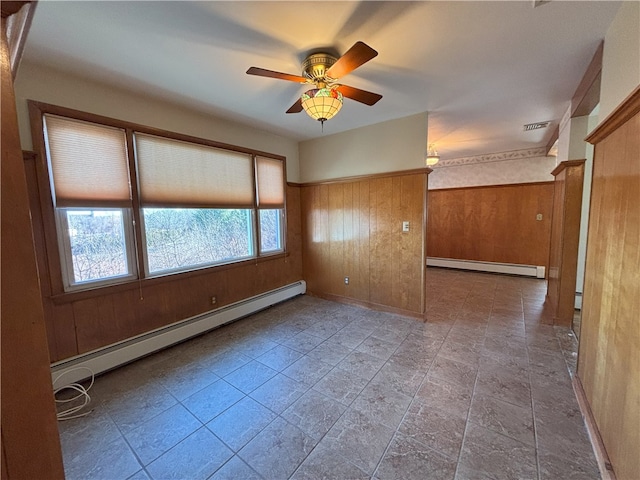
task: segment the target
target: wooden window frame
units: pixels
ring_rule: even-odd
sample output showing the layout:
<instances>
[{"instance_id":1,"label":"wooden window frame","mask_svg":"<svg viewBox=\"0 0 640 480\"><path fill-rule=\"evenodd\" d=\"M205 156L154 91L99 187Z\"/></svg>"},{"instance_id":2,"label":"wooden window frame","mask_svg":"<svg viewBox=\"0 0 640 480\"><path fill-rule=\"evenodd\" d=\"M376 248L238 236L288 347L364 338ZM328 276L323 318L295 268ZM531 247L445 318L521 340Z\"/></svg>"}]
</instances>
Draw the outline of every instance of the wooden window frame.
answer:
<instances>
[{"instance_id":1,"label":"wooden window frame","mask_svg":"<svg viewBox=\"0 0 640 480\"><path fill-rule=\"evenodd\" d=\"M69 254L71 250L70 240L68 232L68 218L65 210L83 210L86 208L80 207L59 207L54 210L54 214L56 218L57 237L63 284L66 292L82 291L91 288L95 288L135 281L138 279L134 233L131 208L115 207L104 207L106 208L120 211L122 215L124 240L126 264L129 271L126 275L121 275L110 277L105 277L101 279L88 282L77 282L71 281L74 277L73 271L74 267L72 259ZM103 208L95 208L95 210L100 210ZM91 206L85 209L93 209Z\"/></svg>"},{"instance_id":2,"label":"wooden window frame","mask_svg":"<svg viewBox=\"0 0 640 480\"><path fill-rule=\"evenodd\" d=\"M287 216L286 193L281 213L281 227L280 231L282 246L281 250L267 252L262 254L260 248L260 236L259 209L257 199L256 158L261 157L282 161L283 177L283 187L286 191L286 158L280 155L178 133L64 107L31 100L27 100L34 150L39 154L36 167L37 187L39 195L45 244L45 255L50 277L52 300L64 302L117 290L136 288L140 285L206 273L215 270L227 269L289 255L286 242L287 230L286 220ZM142 207L140 202L134 144L135 132L157 136L251 155L253 159L253 169L254 201L252 206L253 256L229 262L198 266L185 270L166 272L156 275L147 275L145 268L144 246L145 242L142 230ZM53 203L50 172L48 166L43 120L44 113L124 129L126 133L126 138L132 197L131 216L133 223L133 251L126 253L132 255L135 279L129 277L118 282L95 282L71 287L65 286L64 274L61 251L62 247L57 218L57 210Z\"/></svg>"}]
</instances>

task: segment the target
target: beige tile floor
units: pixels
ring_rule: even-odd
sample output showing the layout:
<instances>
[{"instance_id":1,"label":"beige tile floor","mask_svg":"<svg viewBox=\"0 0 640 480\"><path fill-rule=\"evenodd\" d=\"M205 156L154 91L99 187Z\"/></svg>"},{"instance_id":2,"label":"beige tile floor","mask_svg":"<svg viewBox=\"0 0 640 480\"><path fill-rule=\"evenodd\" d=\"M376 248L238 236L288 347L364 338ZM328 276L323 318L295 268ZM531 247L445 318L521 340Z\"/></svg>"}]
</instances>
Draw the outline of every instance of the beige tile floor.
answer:
<instances>
[{"instance_id":1,"label":"beige tile floor","mask_svg":"<svg viewBox=\"0 0 640 480\"><path fill-rule=\"evenodd\" d=\"M171 479L418 479L596 479L600 477L573 390L567 365L575 364L575 338L568 331L545 325L542 305L547 284L541 280L437 269L428 269L428 322L302 296L97 378L92 393L93 412L87 417L59 424L66 472L68 479Z\"/></svg>"}]
</instances>

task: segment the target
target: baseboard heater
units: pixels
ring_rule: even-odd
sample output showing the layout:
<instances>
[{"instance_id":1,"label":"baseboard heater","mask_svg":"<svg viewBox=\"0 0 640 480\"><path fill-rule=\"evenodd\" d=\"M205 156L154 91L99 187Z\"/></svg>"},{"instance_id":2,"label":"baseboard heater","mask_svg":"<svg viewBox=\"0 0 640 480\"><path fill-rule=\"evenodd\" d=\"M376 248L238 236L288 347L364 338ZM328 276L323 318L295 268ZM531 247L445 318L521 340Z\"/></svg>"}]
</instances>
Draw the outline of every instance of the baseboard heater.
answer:
<instances>
[{"instance_id":1,"label":"baseboard heater","mask_svg":"<svg viewBox=\"0 0 640 480\"><path fill-rule=\"evenodd\" d=\"M201 334L220 326L247 316L306 292L306 282L299 281L211 311L175 323L96 350L51 364L52 379L60 378L54 388L80 381L88 377L88 371L82 367L87 367L96 374L102 373L157 351Z\"/></svg>"},{"instance_id":2,"label":"baseboard heater","mask_svg":"<svg viewBox=\"0 0 640 480\"><path fill-rule=\"evenodd\" d=\"M538 266L502 263L478 261L453 259L445 258L427 257L427 266L478 271L485 272L497 273L526 276L540 278L545 278L545 266Z\"/></svg>"}]
</instances>

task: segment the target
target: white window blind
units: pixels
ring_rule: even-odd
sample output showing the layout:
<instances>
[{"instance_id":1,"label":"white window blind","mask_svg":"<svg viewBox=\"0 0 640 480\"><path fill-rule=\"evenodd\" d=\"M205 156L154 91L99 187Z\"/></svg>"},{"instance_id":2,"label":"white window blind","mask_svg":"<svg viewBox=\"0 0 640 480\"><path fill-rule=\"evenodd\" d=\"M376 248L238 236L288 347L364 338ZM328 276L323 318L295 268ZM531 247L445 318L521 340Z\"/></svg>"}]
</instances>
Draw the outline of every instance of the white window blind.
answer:
<instances>
[{"instance_id":1,"label":"white window blind","mask_svg":"<svg viewBox=\"0 0 640 480\"><path fill-rule=\"evenodd\" d=\"M284 188L284 162L280 160L262 157L256 157L257 169L258 207L271 209L280 208L284 208L284 201L285 197Z\"/></svg>"},{"instance_id":2,"label":"white window blind","mask_svg":"<svg viewBox=\"0 0 640 480\"><path fill-rule=\"evenodd\" d=\"M44 118L47 150L53 183L54 200L57 207L90 206L115 207L127 207L131 205L130 183L129 178L125 130L46 114Z\"/></svg>"},{"instance_id":3,"label":"white window blind","mask_svg":"<svg viewBox=\"0 0 640 480\"><path fill-rule=\"evenodd\" d=\"M136 132L135 139L140 199L143 206L210 208L252 208L254 203L253 168L251 155Z\"/></svg>"}]
</instances>

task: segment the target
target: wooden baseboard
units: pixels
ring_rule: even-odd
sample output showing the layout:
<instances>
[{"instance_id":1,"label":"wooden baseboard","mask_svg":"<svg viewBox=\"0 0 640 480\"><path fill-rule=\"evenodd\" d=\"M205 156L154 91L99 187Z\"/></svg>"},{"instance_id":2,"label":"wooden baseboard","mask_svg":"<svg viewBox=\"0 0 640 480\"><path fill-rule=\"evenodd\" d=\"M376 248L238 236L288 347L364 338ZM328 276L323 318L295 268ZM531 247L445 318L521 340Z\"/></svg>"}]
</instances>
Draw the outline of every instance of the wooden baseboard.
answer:
<instances>
[{"instance_id":1,"label":"wooden baseboard","mask_svg":"<svg viewBox=\"0 0 640 480\"><path fill-rule=\"evenodd\" d=\"M616 480L616 476L608 456L594 417L581 382L578 376L574 375L572 381L573 386L581 412L584 418L587 429L594 451L600 472L603 480Z\"/></svg>"},{"instance_id":2,"label":"wooden baseboard","mask_svg":"<svg viewBox=\"0 0 640 480\"><path fill-rule=\"evenodd\" d=\"M320 293L307 290L305 294L312 296L340 303L359 306L374 310L387 312L424 320L426 319L426 314L424 314L395 307L388 306L370 302L362 301L355 299L338 295L325 293Z\"/></svg>"}]
</instances>

